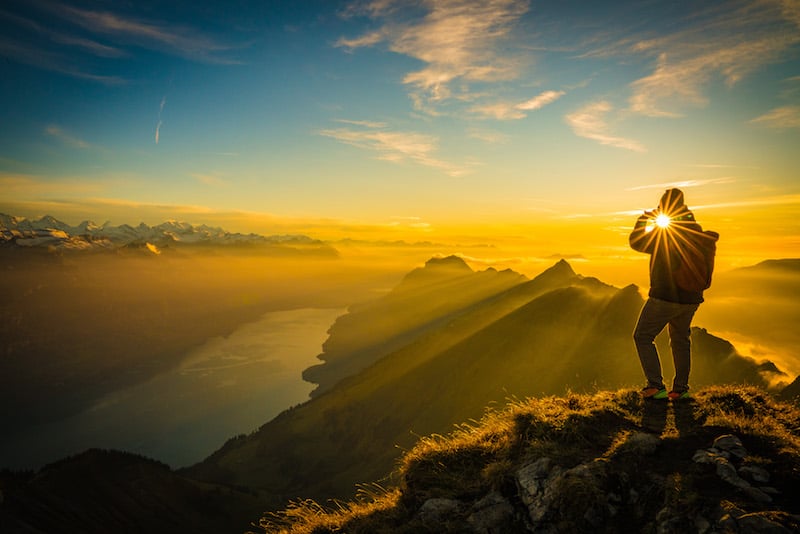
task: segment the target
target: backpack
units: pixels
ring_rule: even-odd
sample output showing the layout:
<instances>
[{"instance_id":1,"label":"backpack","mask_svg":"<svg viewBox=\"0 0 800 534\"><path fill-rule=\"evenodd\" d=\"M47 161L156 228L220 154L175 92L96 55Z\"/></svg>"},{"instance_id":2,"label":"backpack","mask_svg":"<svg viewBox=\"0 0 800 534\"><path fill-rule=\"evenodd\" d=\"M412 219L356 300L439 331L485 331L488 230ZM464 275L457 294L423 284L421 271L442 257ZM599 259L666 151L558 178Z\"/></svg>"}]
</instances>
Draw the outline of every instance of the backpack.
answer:
<instances>
[{"instance_id":1,"label":"backpack","mask_svg":"<svg viewBox=\"0 0 800 534\"><path fill-rule=\"evenodd\" d=\"M719 233L712 231L705 231L701 232L692 232L687 238L687 242L681 249L682 260L674 273L676 285L683 290L693 292L701 292L710 287L714 265L716 249L716 242L719 238Z\"/></svg>"}]
</instances>

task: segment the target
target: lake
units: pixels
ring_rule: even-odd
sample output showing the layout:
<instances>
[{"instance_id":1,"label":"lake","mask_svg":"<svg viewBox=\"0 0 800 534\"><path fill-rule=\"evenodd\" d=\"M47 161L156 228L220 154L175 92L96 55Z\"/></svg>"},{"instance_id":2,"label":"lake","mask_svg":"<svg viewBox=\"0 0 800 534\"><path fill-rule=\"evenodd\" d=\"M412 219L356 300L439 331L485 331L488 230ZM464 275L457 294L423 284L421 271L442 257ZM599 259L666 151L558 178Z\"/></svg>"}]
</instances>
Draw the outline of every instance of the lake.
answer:
<instances>
[{"instance_id":1,"label":"lake","mask_svg":"<svg viewBox=\"0 0 800 534\"><path fill-rule=\"evenodd\" d=\"M138 385L109 394L84 412L66 419L27 429L0 444L0 467L34 468L89 448L107 448L129 451L159 460L177 468L198 462L220 447L229 438L255 430L287 408L306 401L314 386L300 378L304 368L320 363L317 358L330 326L347 310L306 308L267 313L258 320L241 326L229 336L210 339L187 355L180 367Z\"/></svg>"}]
</instances>

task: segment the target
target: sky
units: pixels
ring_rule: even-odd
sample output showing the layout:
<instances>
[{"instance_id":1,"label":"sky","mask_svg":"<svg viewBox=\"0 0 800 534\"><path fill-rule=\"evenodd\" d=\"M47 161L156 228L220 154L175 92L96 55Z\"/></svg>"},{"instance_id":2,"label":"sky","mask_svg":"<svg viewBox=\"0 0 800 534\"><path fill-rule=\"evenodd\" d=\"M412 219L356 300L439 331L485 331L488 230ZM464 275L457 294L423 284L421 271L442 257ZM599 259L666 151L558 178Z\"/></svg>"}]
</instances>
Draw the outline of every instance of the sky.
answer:
<instances>
[{"instance_id":1,"label":"sky","mask_svg":"<svg viewBox=\"0 0 800 534\"><path fill-rule=\"evenodd\" d=\"M82 220L156 224L168 219L217 224L231 231L308 234L323 239L407 240L462 244L482 259L494 254L562 255L589 260L628 257L627 235L638 212L654 207L665 187L680 186L701 225L721 232L719 258L734 267L776 257L795 257L800 249L800 0L653 1L457 0L114 1L5 0L0 8L0 212L31 218L49 214L75 225Z\"/></svg>"}]
</instances>

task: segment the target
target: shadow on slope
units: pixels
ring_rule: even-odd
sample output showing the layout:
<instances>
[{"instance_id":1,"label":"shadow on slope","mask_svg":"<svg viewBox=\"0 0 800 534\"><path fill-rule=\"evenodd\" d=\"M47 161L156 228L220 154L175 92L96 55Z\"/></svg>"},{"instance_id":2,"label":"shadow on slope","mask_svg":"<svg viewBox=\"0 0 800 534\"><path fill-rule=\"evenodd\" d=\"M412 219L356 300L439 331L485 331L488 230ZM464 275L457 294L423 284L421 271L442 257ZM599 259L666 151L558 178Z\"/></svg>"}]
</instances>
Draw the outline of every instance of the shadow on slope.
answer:
<instances>
[{"instance_id":1,"label":"shadow on slope","mask_svg":"<svg viewBox=\"0 0 800 534\"><path fill-rule=\"evenodd\" d=\"M643 401L634 390L520 400L498 410L489 410L479 422L462 426L447 436L435 435L424 438L401 459L398 468L399 488L387 492L378 486L365 487L359 501L339 505L337 511L327 512L312 501L296 502L286 510L265 516L260 523L264 532L302 534L348 533L576 532L792 532L800 528L800 505L795 497L800 475L800 409L774 401L762 390L752 387L714 386L699 392L693 400L682 403Z\"/></svg>"}]
</instances>

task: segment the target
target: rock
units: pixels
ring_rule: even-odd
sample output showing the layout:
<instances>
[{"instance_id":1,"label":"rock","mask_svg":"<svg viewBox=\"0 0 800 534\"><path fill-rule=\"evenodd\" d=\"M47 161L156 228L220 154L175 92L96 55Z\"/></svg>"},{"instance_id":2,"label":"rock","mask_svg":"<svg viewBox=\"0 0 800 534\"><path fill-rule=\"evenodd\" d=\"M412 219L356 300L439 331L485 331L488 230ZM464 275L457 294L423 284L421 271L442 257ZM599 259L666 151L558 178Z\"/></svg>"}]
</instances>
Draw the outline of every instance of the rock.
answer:
<instances>
[{"instance_id":1,"label":"rock","mask_svg":"<svg viewBox=\"0 0 800 534\"><path fill-rule=\"evenodd\" d=\"M750 488L750 484L739 476L735 468L728 459L719 456L715 458L716 470L717 475L723 480L736 487L741 489Z\"/></svg>"},{"instance_id":2,"label":"rock","mask_svg":"<svg viewBox=\"0 0 800 534\"><path fill-rule=\"evenodd\" d=\"M553 466L549 459L540 459L521 468L517 473L517 484L520 496L527 509L533 530L537 532L543 532L556 527L550 521L559 520L558 529L577 529L598 528L604 524L608 518L617 513L616 507L609 507L608 496L606 489L606 460L599 459L579 465L567 471L558 466Z\"/></svg>"},{"instance_id":3,"label":"rock","mask_svg":"<svg viewBox=\"0 0 800 534\"><path fill-rule=\"evenodd\" d=\"M759 503L771 503L773 499L766 493L760 489L750 486L740 489L752 500Z\"/></svg>"},{"instance_id":4,"label":"rock","mask_svg":"<svg viewBox=\"0 0 800 534\"><path fill-rule=\"evenodd\" d=\"M708 532L711 528L711 523L705 517L701 516L697 516L694 521L695 526L698 534L704 534Z\"/></svg>"},{"instance_id":5,"label":"rock","mask_svg":"<svg viewBox=\"0 0 800 534\"><path fill-rule=\"evenodd\" d=\"M780 524L772 520L763 513L750 513L742 516L737 519L740 534L790 534L792 531Z\"/></svg>"},{"instance_id":6,"label":"rock","mask_svg":"<svg viewBox=\"0 0 800 534\"><path fill-rule=\"evenodd\" d=\"M760 486L759 489L765 493L769 494L770 495L780 495L781 493L780 491L773 487L769 486Z\"/></svg>"},{"instance_id":7,"label":"rock","mask_svg":"<svg viewBox=\"0 0 800 534\"><path fill-rule=\"evenodd\" d=\"M536 522L540 521L546 512L546 509L542 507L545 489L548 484L548 480L561 474L562 470L559 466L552 466L552 459L544 457L536 460L523 466L517 471L516 480L520 497L528 509L532 520Z\"/></svg>"},{"instance_id":8,"label":"rock","mask_svg":"<svg viewBox=\"0 0 800 534\"><path fill-rule=\"evenodd\" d=\"M624 445L626 451L634 452L645 455L650 455L654 453L661 442L660 438L654 434L642 432L636 432L629 436Z\"/></svg>"},{"instance_id":9,"label":"rock","mask_svg":"<svg viewBox=\"0 0 800 534\"><path fill-rule=\"evenodd\" d=\"M693 456L692 460L696 463L707 464L711 464L715 463L715 459L718 455L708 450L702 449L698 449Z\"/></svg>"},{"instance_id":10,"label":"rock","mask_svg":"<svg viewBox=\"0 0 800 534\"><path fill-rule=\"evenodd\" d=\"M500 534L508 531L509 525L513 519L514 513L514 509L510 502L498 492L493 491L475 503L472 508L472 513L468 516L467 520L477 534Z\"/></svg>"},{"instance_id":11,"label":"rock","mask_svg":"<svg viewBox=\"0 0 800 534\"><path fill-rule=\"evenodd\" d=\"M745 458L748 454L741 441L739 438L731 434L727 434L718 437L714 440L713 447L730 453L730 454L739 458Z\"/></svg>"},{"instance_id":12,"label":"rock","mask_svg":"<svg viewBox=\"0 0 800 534\"><path fill-rule=\"evenodd\" d=\"M450 516L459 512L462 506L461 502L453 499L439 498L431 498L424 502L419 511L419 515L423 522L439 522L448 519Z\"/></svg>"},{"instance_id":13,"label":"rock","mask_svg":"<svg viewBox=\"0 0 800 534\"><path fill-rule=\"evenodd\" d=\"M757 466L742 466L738 471L740 476L746 477L750 478L753 482L764 483L769 482L770 476L769 472L762 468Z\"/></svg>"}]
</instances>

